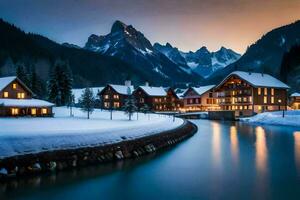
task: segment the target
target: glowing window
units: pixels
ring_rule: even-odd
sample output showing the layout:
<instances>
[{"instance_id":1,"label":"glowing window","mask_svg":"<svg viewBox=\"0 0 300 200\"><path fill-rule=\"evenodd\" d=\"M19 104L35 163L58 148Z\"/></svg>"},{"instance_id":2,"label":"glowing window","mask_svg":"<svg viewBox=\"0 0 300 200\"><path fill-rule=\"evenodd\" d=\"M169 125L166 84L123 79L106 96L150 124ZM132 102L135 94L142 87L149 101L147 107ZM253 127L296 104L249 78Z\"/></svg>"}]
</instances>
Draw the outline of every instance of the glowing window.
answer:
<instances>
[{"instance_id":1,"label":"glowing window","mask_svg":"<svg viewBox=\"0 0 300 200\"><path fill-rule=\"evenodd\" d=\"M120 107L120 103L118 102L114 102L113 106L115 107L113 108L119 108Z\"/></svg>"},{"instance_id":2,"label":"glowing window","mask_svg":"<svg viewBox=\"0 0 300 200\"><path fill-rule=\"evenodd\" d=\"M31 114L34 115L36 115L36 108L32 108L31 110Z\"/></svg>"},{"instance_id":3,"label":"glowing window","mask_svg":"<svg viewBox=\"0 0 300 200\"><path fill-rule=\"evenodd\" d=\"M264 88L264 95L267 95L268 91L267 88Z\"/></svg>"},{"instance_id":4,"label":"glowing window","mask_svg":"<svg viewBox=\"0 0 300 200\"><path fill-rule=\"evenodd\" d=\"M119 99L119 95L115 95L117 94L113 95L114 100L115 99Z\"/></svg>"},{"instance_id":5,"label":"glowing window","mask_svg":"<svg viewBox=\"0 0 300 200\"><path fill-rule=\"evenodd\" d=\"M15 83L13 83L12 87L14 88L12 89L17 89L17 84Z\"/></svg>"},{"instance_id":6,"label":"glowing window","mask_svg":"<svg viewBox=\"0 0 300 200\"><path fill-rule=\"evenodd\" d=\"M271 103L274 104L274 97L272 95L271 99Z\"/></svg>"},{"instance_id":7,"label":"glowing window","mask_svg":"<svg viewBox=\"0 0 300 200\"><path fill-rule=\"evenodd\" d=\"M266 105L267 102L267 96L264 96L264 100L263 100Z\"/></svg>"},{"instance_id":8,"label":"glowing window","mask_svg":"<svg viewBox=\"0 0 300 200\"><path fill-rule=\"evenodd\" d=\"M25 97L25 93L17 93L17 98L22 99L26 98Z\"/></svg>"},{"instance_id":9,"label":"glowing window","mask_svg":"<svg viewBox=\"0 0 300 200\"><path fill-rule=\"evenodd\" d=\"M274 95L274 88L271 88L271 95Z\"/></svg>"},{"instance_id":10,"label":"glowing window","mask_svg":"<svg viewBox=\"0 0 300 200\"><path fill-rule=\"evenodd\" d=\"M8 98L9 94L8 92L4 92L4 98Z\"/></svg>"},{"instance_id":11,"label":"glowing window","mask_svg":"<svg viewBox=\"0 0 300 200\"><path fill-rule=\"evenodd\" d=\"M258 88L258 95L261 95L261 88Z\"/></svg>"},{"instance_id":12,"label":"glowing window","mask_svg":"<svg viewBox=\"0 0 300 200\"><path fill-rule=\"evenodd\" d=\"M42 114L47 114L47 109L46 108L42 108Z\"/></svg>"},{"instance_id":13,"label":"glowing window","mask_svg":"<svg viewBox=\"0 0 300 200\"><path fill-rule=\"evenodd\" d=\"M17 108L12 108L11 110L11 114L14 115L18 115L19 113L19 109Z\"/></svg>"},{"instance_id":14,"label":"glowing window","mask_svg":"<svg viewBox=\"0 0 300 200\"><path fill-rule=\"evenodd\" d=\"M104 99L109 99L109 95L104 95Z\"/></svg>"}]
</instances>

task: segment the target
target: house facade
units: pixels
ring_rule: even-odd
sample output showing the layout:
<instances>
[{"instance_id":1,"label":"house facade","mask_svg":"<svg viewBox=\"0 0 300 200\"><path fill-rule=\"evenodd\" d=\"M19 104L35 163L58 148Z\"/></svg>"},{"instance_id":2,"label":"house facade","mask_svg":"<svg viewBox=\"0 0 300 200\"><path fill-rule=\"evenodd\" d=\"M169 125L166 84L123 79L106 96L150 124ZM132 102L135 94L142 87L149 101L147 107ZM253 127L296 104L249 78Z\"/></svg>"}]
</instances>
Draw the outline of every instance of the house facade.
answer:
<instances>
[{"instance_id":1,"label":"house facade","mask_svg":"<svg viewBox=\"0 0 300 200\"><path fill-rule=\"evenodd\" d=\"M287 85L275 78L267 74L246 72L239 71L235 71L230 74L216 87L215 91L217 92L218 102L220 106L221 110L235 111L235 116L249 116L266 111L274 111L286 109L287 105L287 90L290 88Z\"/></svg>"},{"instance_id":2,"label":"house facade","mask_svg":"<svg viewBox=\"0 0 300 200\"><path fill-rule=\"evenodd\" d=\"M290 103L289 103L291 108L296 110L300 110L300 93L293 93L292 95L291 93L290 99Z\"/></svg>"},{"instance_id":3,"label":"house facade","mask_svg":"<svg viewBox=\"0 0 300 200\"><path fill-rule=\"evenodd\" d=\"M105 109L120 109L124 106L125 100L134 90L134 87L132 86L130 81L125 81L125 85L120 85L108 84L99 94L99 95L101 99L101 107Z\"/></svg>"},{"instance_id":4,"label":"house facade","mask_svg":"<svg viewBox=\"0 0 300 200\"><path fill-rule=\"evenodd\" d=\"M52 108L55 105L49 102L33 98L33 92L20 80L17 77L13 76L9 77L0 78L0 116L39 116L44 117L53 115Z\"/></svg>"},{"instance_id":5,"label":"house facade","mask_svg":"<svg viewBox=\"0 0 300 200\"><path fill-rule=\"evenodd\" d=\"M209 86L191 87L190 87L184 92L183 97L183 109L185 112L202 111L219 110L220 108L217 102L216 94L214 90L215 85L207 85Z\"/></svg>"}]
</instances>

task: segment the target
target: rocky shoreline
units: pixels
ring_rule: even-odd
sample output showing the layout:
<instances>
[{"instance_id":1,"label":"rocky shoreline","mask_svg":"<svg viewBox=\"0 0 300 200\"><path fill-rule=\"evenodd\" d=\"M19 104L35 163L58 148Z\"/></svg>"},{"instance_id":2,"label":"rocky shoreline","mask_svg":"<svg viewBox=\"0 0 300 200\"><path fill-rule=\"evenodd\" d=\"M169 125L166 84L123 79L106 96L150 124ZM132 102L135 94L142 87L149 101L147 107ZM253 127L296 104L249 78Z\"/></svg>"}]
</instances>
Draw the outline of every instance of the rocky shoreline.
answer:
<instances>
[{"instance_id":1,"label":"rocky shoreline","mask_svg":"<svg viewBox=\"0 0 300 200\"><path fill-rule=\"evenodd\" d=\"M184 124L177 128L149 136L131 140L125 140L118 143L95 147L91 147L75 149L61 150L44 152L11 157L0 160L0 180L3 179L13 178L23 176L44 173L54 171L58 171L91 165L99 164L119 160L139 157L176 144L190 137L196 133L197 127L192 123L185 120Z\"/></svg>"}]
</instances>

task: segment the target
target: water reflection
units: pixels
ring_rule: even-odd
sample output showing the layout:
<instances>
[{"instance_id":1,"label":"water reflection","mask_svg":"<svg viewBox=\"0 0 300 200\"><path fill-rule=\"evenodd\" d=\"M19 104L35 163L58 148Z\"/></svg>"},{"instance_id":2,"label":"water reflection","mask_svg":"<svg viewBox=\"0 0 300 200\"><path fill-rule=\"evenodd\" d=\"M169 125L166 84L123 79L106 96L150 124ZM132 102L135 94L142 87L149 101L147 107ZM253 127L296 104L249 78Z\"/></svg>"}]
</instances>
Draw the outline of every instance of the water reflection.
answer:
<instances>
[{"instance_id":1,"label":"water reflection","mask_svg":"<svg viewBox=\"0 0 300 200\"><path fill-rule=\"evenodd\" d=\"M238 155L239 151L238 142L237 127L235 126L231 126L230 129L230 139L231 153L233 160L236 166L238 163L238 158L239 160Z\"/></svg>"},{"instance_id":2,"label":"water reflection","mask_svg":"<svg viewBox=\"0 0 300 200\"><path fill-rule=\"evenodd\" d=\"M212 122L212 143L213 163L215 167L220 167L221 161L221 129L220 124L216 122Z\"/></svg>"},{"instance_id":3,"label":"water reflection","mask_svg":"<svg viewBox=\"0 0 300 200\"><path fill-rule=\"evenodd\" d=\"M294 149L295 159L296 167L298 175L300 175L300 131L296 131L293 133L294 137Z\"/></svg>"},{"instance_id":4,"label":"water reflection","mask_svg":"<svg viewBox=\"0 0 300 200\"><path fill-rule=\"evenodd\" d=\"M265 131L262 127L258 126L255 131L256 137L256 166L257 170L260 175L263 175L267 173L267 153L266 138Z\"/></svg>"}]
</instances>

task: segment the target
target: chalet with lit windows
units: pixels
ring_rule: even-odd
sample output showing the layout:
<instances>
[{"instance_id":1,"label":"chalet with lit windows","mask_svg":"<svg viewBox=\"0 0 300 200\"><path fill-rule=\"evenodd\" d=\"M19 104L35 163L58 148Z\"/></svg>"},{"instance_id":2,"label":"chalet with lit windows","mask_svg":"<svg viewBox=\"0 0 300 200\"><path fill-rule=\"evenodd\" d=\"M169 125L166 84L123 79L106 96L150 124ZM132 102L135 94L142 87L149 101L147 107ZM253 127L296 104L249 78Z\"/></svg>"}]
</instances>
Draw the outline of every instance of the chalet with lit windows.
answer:
<instances>
[{"instance_id":1,"label":"chalet with lit windows","mask_svg":"<svg viewBox=\"0 0 300 200\"><path fill-rule=\"evenodd\" d=\"M293 93L290 97L290 103L289 103L291 108L294 109L300 110L300 93Z\"/></svg>"},{"instance_id":2,"label":"chalet with lit windows","mask_svg":"<svg viewBox=\"0 0 300 200\"><path fill-rule=\"evenodd\" d=\"M239 71L235 71L230 74L217 86L215 90L217 93L218 98L218 102L222 110L235 111L235 116L250 116L254 114L259 113L266 111L274 111L279 110L286 109L287 105L287 91L290 87L279 80L267 74L261 73L256 73Z\"/></svg>"},{"instance_id":3,"label":"chalet with lit windows","mask_svg":"<svg viewBox=\"0 0 300 200\"><path fill-rule=\"evenodd\" d=\"M184 92L183 97L183 110L187 112L198 111L200 111L219 110L219 106L217 103L216 93L215 95L214 90L215 85L206 85L208 86L192 87L189 88Z\"/></svg>"},{"instance_id":4,"label":"chalet with lit windows","mask_svg":"<svg viewBox=\"0 0 300 200\"><path fill-rule=\"evenodd\" d=\"M128 98L129 94L130 96L134 90L134 88L131 84L131 81L127 80L126 82L125 80L125 85L120 85L108 84L99 94L99 95L101 98L101 102L102 106L101 107L105 109L121 109L123 106L125 102L125 99Z\"/></svg>"},{"instance_id":5,"label":"chalet with lit windows","mask_svg":"<svg viewBox=\"0 0 300 200\"><path fill-rule=\"evenodd\" d=\"M33 98L34 94L23 82L13 75L12 77L8 77L0 78L0 117L15 116L52 116L52 108L54 104L41 100Z\"/></svg>"}]
</instances>

